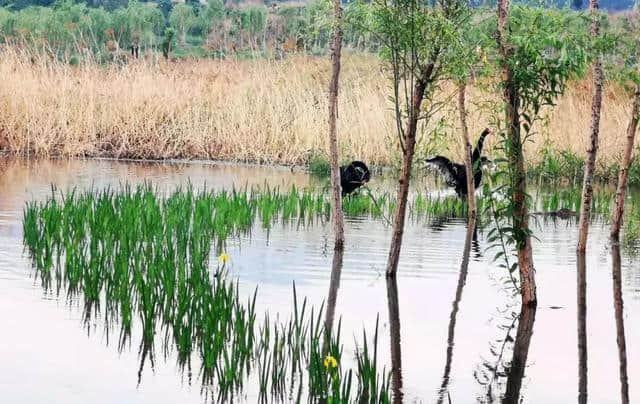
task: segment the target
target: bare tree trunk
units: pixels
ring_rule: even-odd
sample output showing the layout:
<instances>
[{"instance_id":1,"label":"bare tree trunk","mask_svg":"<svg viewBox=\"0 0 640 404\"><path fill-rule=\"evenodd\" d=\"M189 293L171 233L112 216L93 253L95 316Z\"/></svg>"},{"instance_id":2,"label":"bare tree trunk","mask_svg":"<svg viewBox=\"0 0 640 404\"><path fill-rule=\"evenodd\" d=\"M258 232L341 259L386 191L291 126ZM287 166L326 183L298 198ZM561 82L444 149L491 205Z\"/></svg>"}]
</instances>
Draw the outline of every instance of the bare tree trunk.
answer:
<instances>
[{"instance_id":1,"label":"bare tree trunk","mask_svg":"<svg viewBox=\"0 0 640 404\"><path fill-rule=\"evenodd\" d=\"M395 277L397 270L401 248L403 234L412 164L415 150L417 125L421 107L427 85L432 79L434 64L428 64L421 72L415 83L413 90L407 128L405 138L403 161L398 193L396 211L395 209L392 231L392 235L386 271L387 277Z\"/></svg>"},{"instance_id":2,"label":"bare tree trunk","mask_svg":"<svg viewBox=\"0 0 640 404\"><path fill-rule=\"evenodd\" d=\"M577 272L578 276L577 305L577 316L578 322L577 326L578 342L579 375L578 386L578 404L587 404L587 375L588 371L587 364L588 355L587 346L587 337L586 324L587 320L586 289L586 280L584 277L586 273L586 260L584 251L577 254Z\"/></svg>"},{"instance_id":3,"label":"bare tree trunk","mask_svg":"<svg viewBox=\"0 0 640 404\"><path fill-rule=\"evenodd\" d=\"M509 10L509 0L499 0L497 12L498 16L498 32L497 41L503 61L504 77L504 96L507 127L507 156L512 178L512 194L513 212L512 216L513 226L518 235L517 246L518 263L520 275L522 304L526 306L535 306L537 302L535 275L532 253L531 240L528 221L528 213L526 203L526 175L524 167L524 160L523 147L520 130L520 98L514 80L513 72L507 63L513 54L513 50L507 40L507 26Z\"/></svg>"},{"instance_id":4,"label":"bare tree trunk","mask_svg":"<svg viewBox=\"0 0 640 404\"><path fill-rule=\"evenodd\" d=\"M613 243L618 243L624 208L629 170L632 160L632 156L636 133L638 126L638 122L640 115L640 85L635 89L633 104L631 114L631 118L627 130L627 141L620 172L618 182L615 201L615 205L612 222L610 237Z\"/></svg>"},{"instance_id":5,"label":"bare tree trunk","mask_svg":"<svg viewBox=\"0 0 640 404\"><path fill-rule=\"evenodd\" d=\"M593 88L591 118L590 137L589 147L587 151L587 160L585 165L582 196L577 251L585 251L587 242L589 222L593 189L592 185L598 146L598 140L599 134L602 103L603 79L603 72L600 57L598 57L593 67ZM600 29L598 17L594 14L598 11L598 0L590 0L590 12L592 12L591 35L593 39L598 38Z\"/></svg>"},{"instance_id":6,"label":"bare tree trunk","mask_svg":"<svg viewBox=\"0 0 640 404\"><path fill-rule=\"evenodd\" d=\"M472 146L470 141L467 123L467 114L465 102L466 84L464 82L459 84L458 101L458 107L463 138L465 153L464 159L467 183L468 215L469 223L475 222L477 216L476 209L475 188L472 163Z\"/></svg>"},{"instance_id":7,"label":"bare tree trunk","mask_svg":"<svg viewBox=\"0 0 640 404\"><path fill-rule=\"evenodd\" d=\"M624 324L624 314L621 275L621 262L620 247L617 243L612 246L612 269L613 287L614 305L616 324L616 339L618 347L619 361L619 375L621 386L621 404L629 404L629 392L627 366L626 343Z\"/></svg>"},{"instance_id":8,"label":"bare tree trunk","mask_svg":"<svg viewBox=\"0 0 640 404\"><path fill-rule=\"evenodd\" d=\"M342 40L343 34L341 25L342 21L342 10L340 0L334 0L334 30L331 59L332 59L332 74L329 89L329 141L331 172L331 179L333 194L334 210L333 214L335 243L334 250L342 250L344 247L344 235L340 173L338 162L338 151L336 122L338 113L337 108L337 104L341 63L341 56Z\"/></svg>"},{"instance_id":9,"label":"bare tree trunk","mask_svg":"<svg viewBox=\"0 0 640 404\"><path fill-rule=\"evenodd\" d=\"M590 140L584 172L577 250L577 307L579 366L579 391L578 400L581 404L587 402L587 375L588 351L586 321L587 311L586 297L587 293L586 248L593 190L592 184L598 145L602 99L603 73L600 58L598 57L593 68L593 87L590 136ZM598 8L598 0L590 0L590 9L592 21L591 26L591 35L593 39L599 37L599 25L598 18L595 14Z\"/></svg>"},{"instance_id":10,"label":"bare tree trunk","mask_svg":"<svg viewBox=\"0 0 640 404\"><path fill-rule=\"evenodd\" d=\"M399 307L397 281L395 277L387 278L387 291L390 338L391 362L391 374L392 402L395 404L403 404L403 395L402 388L403 384L402 375L402 365L400 325Z\"/></svg>"}]
</instances>

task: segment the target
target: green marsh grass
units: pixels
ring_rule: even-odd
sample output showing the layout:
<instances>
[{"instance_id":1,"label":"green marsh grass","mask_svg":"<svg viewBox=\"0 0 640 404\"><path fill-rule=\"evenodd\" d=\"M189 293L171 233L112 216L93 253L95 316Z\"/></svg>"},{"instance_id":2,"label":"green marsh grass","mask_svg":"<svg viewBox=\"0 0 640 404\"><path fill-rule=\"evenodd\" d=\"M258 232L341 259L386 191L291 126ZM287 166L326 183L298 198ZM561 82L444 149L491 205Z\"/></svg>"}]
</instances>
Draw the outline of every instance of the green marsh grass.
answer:
<instances>
[{"instance_id":1,"label":"green marsh grass","mask_svg":"<svg viewBox=\"0 0 640 404\"><path fill-rule=\"evenodd\" d=\"M318 310L308 307L306 300L300 301L293 286L293 311L285 322L281 316L257 315L257 289L248 299L240 299L239 286L225 277L228 258L224 252L224 240L250 231L255 224L268 228L278 222L301 221L306 224L329 220L331 207L329 193L293 187L285 192L270 188L223 191L194 191L190 185L163 196L150 183L134 187L126 185L119 188L59 194L53 189L50 197L42 202L31 202L26 205L23 219L24 241L44 290L83 298L86 321L102 317L107 329L119 326L118 343L121 350L130 341L135 323L141 326L142 369L146 355L160 348L166 354L174 351L182 368L191 367L191 357L198 357L202 384L211 387L218 398L229 399L245 389L252 382L262 401L284 401L293 396L341 402L389 402L389 376L377 363L378 326L369 344L366 331L356 349L355 369L347 368L341 341L340 324L328 336L322 321L323 306ZM410 217L466 217L467 202L452 195L415 193L410 203ZM373 194L367 189L345 198L345 214L383 218L390 217L396 204L393 195L386 193ZM539 190L533 203L544 212L553 212L563 208L574 210L580 205L580 188ZM625 233L625 241L640 235L640 206L630 197ZM610 217L614 193L603 188L594 193L594 216ZM486 212L487 197L478 195L479 212ZM336 366L325 366L327 355L335 359Z\"/></svg>"},{"instance_id":2,"label":"green marsh grass","mask_svg":"<svg viewBox=\"0 0 640 404\"><path fill-rule=\"evenodd\" d=\"M218 399L227 400L246 389L247 380L257 380L257 391L262 401L285 401L291 392L306 393L310 398L335 402L355 401L351 385L364 382L353 380L366 374L360 370L355 373L347 367L340 339L340 324L335 333L327 335L323 321L323 309L308 308L305 299L300 305L294 285L293 294L294 311L287 322L267 315L259 321L256 308L257 290L246 300L240 298L238 286L224 276L229 257L212 249L229 236L249 230L257 217L265 226L280 218L310 218L316 215L327 215L328 206L324 198L307 191L294 189L282 194L274 190L215 192L205 191L197 193L190 187L178 190L163 198L150 184L135 187L125 186L117 191L110 189L81 193L71 192L57 198L54 194L43 203L28 203L24 212L24 240L43 288L84 298L86 321L104 317L107 329L120 326L118 346L122 349L130 341L134 324L141 324L142 371L146 355L160 348L164 353L175 352L181 369L190 368L193 355L199 359L201 381ZM375 386L375 402L388 402L388 382ZM372 359L365 343L365 350L357 352L357 362L375 363L376 350ZM335 366L324 366L326 354L335 358Z\"/></svg>"}]
</instances>

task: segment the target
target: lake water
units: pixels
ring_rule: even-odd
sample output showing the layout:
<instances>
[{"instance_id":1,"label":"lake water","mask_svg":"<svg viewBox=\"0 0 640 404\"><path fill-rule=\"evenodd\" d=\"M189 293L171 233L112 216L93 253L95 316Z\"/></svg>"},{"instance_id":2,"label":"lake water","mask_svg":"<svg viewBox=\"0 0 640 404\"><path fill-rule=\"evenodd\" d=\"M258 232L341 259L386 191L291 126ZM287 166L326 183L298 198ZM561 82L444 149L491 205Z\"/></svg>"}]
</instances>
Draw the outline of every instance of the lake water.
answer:
<instances>
[{"instance_id":1,"label":"lake water","mask_svg":"<svg viewBox=\"0 0 640 404\"><path fill-rule=\"evenodd\" d=\"M197 379L190 383L171 356L156 360L154 368L146 367L138 384L140 361L136 344L121 351L106 335L100 320L86 327L78 300L44 294L22 245L22 214L26 201L47 199L54 183L58 190L98 188L150 181L166 192L185 184L216 189L267 184L284 189L319 185L303 172L286 169L219 164L118 162L103 160L27 160L0 158L0 389L3 403L135 403L204 402ZM479 230L472 249L467 273L460 276L467 223L462 220L415 219L407 222L397 282L404 402L438 402L443 384L453 403L490 402L501 395L505 383L500 374L490 390L484 382L498 360L495 354L505 346L504 360L510 360L511 338L515 338L513 314L519 312L518 300L509 290L505 271L491 261L495 252L486 251L486 234ZM578 360L576 306L576 224L561 220L542 223L535 230L534 252L539 300L520 394L524 403L566 403L578 400ZM288 317L292 306L292 285L316 307L327 299L332 259L331 223L304 226L288 222L275 224L269 231L257 225L249 234L227 240L227 252L231 257L231 276L238 281L245 297L258 287L257 312L281 313ZM346 249L335 314L341 317L345 356L354 355L353 336L360 336L364 326L370 333L380 315L380 358L390 369L390 328L385 267L391 230L383 220L349 216L346 220ZM590 403L616 403L621 401L612 284L612 262L606 224L593 222L587 252L588 291L588 397ZM631 403L640 401L640 390L634 382L640 379L640 322L634 320L640 317L640 261L622 250L622 287ZM390 190L394 182L373 177L370 187ZM244 401L256 402L249 391Z\"/></svg>"}]
</instances>

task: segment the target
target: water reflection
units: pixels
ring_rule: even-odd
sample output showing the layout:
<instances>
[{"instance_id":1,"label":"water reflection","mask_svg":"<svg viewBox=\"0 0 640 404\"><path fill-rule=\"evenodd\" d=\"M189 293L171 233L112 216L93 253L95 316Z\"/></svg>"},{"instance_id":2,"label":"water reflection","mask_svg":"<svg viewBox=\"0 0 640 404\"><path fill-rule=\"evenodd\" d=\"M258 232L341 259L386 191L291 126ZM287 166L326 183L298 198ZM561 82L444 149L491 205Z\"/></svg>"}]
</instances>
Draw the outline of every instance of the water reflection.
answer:
<instances>
[{"instance_id":1,"label":"water reflection","mask_svg":"<svg viewBox=\"0 0 640 404\"><path fill-rule=\"evenodd\" d=\"M397 281L395 277L387 277L386 283L387 287L387 298L389 319L390 337L391 365L391 379L392 385L393 403L399 404L403 402L403 389L402 366L401 344L400 331L400 320Z\"/></svg>"},{"instance_id":2,"label":"water reflection","mask_svg":"<svg viewBox=\"0 0 640 404\"><path fill-rule=\"evenodd\" d=\"M197 187L228 188L232 183L261 185L266 181L285 190L293 183L301 187L311 183L305 174L267 168L223 167L212 165L141 164L98 161L8 161L0 160L0 230L0 314L4 323L0 346L0 387L6 402L47 402L52 396L67 404L88 402L100 392L99 402L132 401L149 403L165 401L203 403L199 391L200 362L197 354L186 358L184 374L175 366L178 356L172 340L162 343L164 333L158 332L153 363L141 342L140 318L134 315L132 335L120 350L116 350L121 330L117 312L102 304L90 325L91 339L82 327L83 296L65 298L65 287L56 295L54 279L52 293L41 294L27 257L22 256L22 210L26 201L46 199L53 181L59 189L117 187L120 182L138 183L148 179L167 192L190 181ZM401 393L405 402L433 401L443 380L447 335L454 294L460 277L460 258L466 231L463 220L433 221L442 231L425 229L429 222L420 218L408 224L398 285L404 291L399 298L403 308ZM298 227L297 221L276 222L268 229L256 224L251 232L230 240L227 249L234 259L233 279L239 279L243 302L259 284L258 315L291 312L291 284L294 280L301 296L308 297L316 308L327 299L332 255L330 226ZM536 335L529 354L526 389L527 402L576 402L576 297L567 287L575 282L574 226L542 220L534 250L540 282L544 287L544 304L536 315ZM348 242L338 288L333 288L339 297L345 348L345 361L354 348L350 336L361 334L363 324L368 331L376 314L388 311L384 297L386 285L380 269L386 261L389 230L381 220L361 217L347 219ZM486 341L495 341L496 325L486 321L494 307L503 307L505 298L498 280L505 273L493 265L491 258L474 260L476 246L472 244L471 261L455 325L455 363L451 362L448 388L453 403L473 402L479 388L472 378L479 356L488 350ZM598 332L590 337L591 379L599 381L589 386L590 403L617 400L620 389L611 292L610 251L602 250L608 236L608 226L594 222L587 256L589 269L590 326ZM499 401L506 388L507 372L516 335L518 308L503 313L506 320L494 352L500 354L504 340L504 365L495 371L502 383L493 402ZM626 314L634 319L640 311L640 265L634 261L622 271ZM638 357L640 329L636 322L626 321L627 356ZM390 369L388 338L380 338L380 368ZM639 373L638 361L628 361L629 379L633 380ZM258 393L247 390L244 400L237 397L233 402L257 402ZM115 316L114 329L103 328L100 319ZM55 381L60 374L75 382L72 387ZM638 402L640 390L631 389L629 402ZM144 369L140 386L136 391L136 371ZM192 366L195 376L193 389L188 386ZM429 309L412 302L423 302L428 295ZM216 398L215 386L208 386L212 398ZM628 262L627 250L622 249L624 264ZM47 335L48 344L42 344L42 335ZM104 348L105 335L111 348Z\"/></svg>"},{"instance_id":3,"label":"water reflection","mask_svg":"<svg viewBox=\"0 0 640 404\"><path fill-rule=\"evenodd\" d=\"M328 336L332 335L338 292L340 282L343 263L344 249L334 249L334 251L331 276L327 301L327 306L325 322L325 329Z\"/></svg>"},{"instance_id":4,"label":"water reflection","mask_svg":"<svg viewBox=\"0 0 640 404\"><path fill-rule=\"evenodd\" d=\"M503 404L517 404L520 400L520 392L524 375L534 326L536 311L536 307L526 305L522 307L519 317L518 326L513 352L513 356L508 373L506 392L503 399Z\"/></svg>"},{"instance_id":5,"label":"water reflection","mask_svg":"<svg viewBox=\"0 0 640 404\"><path fill-rule=\"evenodd\" d=\"M510 315L505 318L511 321L500 327L505 330L505 337L499 340L496 345L492 345L491 352L495 357L493 361L484 360L475 374L475 379L486 388L485 394L477 398L479 403L491 403L500 402L504 404L516 404L521 402L521 388L525 373L531 340L533 335L533 328L537 310L535 306L522 306L519 313L510 311ZM509 351L513 352L510 360L506 359ZM515 338L511 335L517 325Z\"/></svg>"},{"instance_id":6,"label":"water reflection","mask_svg":"<svg viewBox=\"0 0 640 404\"><path fill-rule=\"evenodd\" d=\"M627 369L627 361L626 344L624 320L624 313L621 274L621 258L620 247L618 243L612 243L611 249L612 261L613 294L616 326L616 339L618 348L619 364L619 373L621 388L621 404L629 404L629 391Z\"/></svg>"},{"instance_id":7,"label":"water reflection","mask_svg":"<svg viewBox=\"0 0 640 404\"><path fill-rule=\"evenodd\" d=\"M585 253L577 252L577 314L578 350L578 368L579 372L578 385L578 404L587 404L587 343L586 320L587 313L586 298L586 262Z\"/></svg>"},{"instance_id":8,"label":"water reflection","mask_svg":"<svg viewBox=\"0 0 640 404\"><path fill-rule=\"evenodd\" d=\"M465 286L468 272L469 260L472 242L476 241L475 245L477 246L477 229L475 220L471 219L468 224L466 234L461 266L457 284L455 297L452 306L448 329L446 361L438 398L438 404L442 403L446 393L448 397L448 386L450 378L451 367L453 356L455 329L457 316L464 286Z\"/></svg>"},{"instance_id":9,"label":"water reflection","mask_svg":"<svg viewBox=\"0 0 640 404\"><path fill-rule=\"evenodd\" d=\"M504 336L495 340L490 343L490 351L492 358L483 360L474 373L474 377L479 384L485 388L484 394L478 397L478 402L483 403L493 403L497 401L496 392L500 395L503 389L510 365L506 357L511 349L514 342L514 338L512 334L518 323L518 317L517 312L512 310L512 307L507 307L505 310L500 312L504 322L497 327L504 333Z\"/></svg>"}]
</instances>

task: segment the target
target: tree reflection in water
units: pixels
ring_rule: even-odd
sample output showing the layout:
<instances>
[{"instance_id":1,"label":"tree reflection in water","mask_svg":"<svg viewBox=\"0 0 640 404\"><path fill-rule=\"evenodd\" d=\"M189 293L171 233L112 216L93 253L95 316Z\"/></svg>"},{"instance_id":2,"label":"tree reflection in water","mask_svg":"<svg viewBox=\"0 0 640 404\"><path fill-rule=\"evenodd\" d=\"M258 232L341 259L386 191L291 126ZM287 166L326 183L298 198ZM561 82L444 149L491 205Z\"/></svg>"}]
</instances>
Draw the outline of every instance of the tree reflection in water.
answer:
<instances>
[{"instance_id":1,"label":"tree reflection in water","mask_svg":"<svg viewBox=\"0 0 640 404\"><path fill-rule=\"evenodd\" d=\"M619 373L621 388L621 404L629 404L629 391L627 369L626 342L624 324L624 313L621 276L621 258L620 247L618 243L612 243L612 267L613 289L614 306L616 325L616 337L618 349L619 363Z\"/></svg>"},{"instance_id":2,"label":"tree reflection in water","mask_svg":"<svg viewBox=\"0 0 640 404\"><path fill-rule=\"evenodd\" d=\"M391 376L393 403L399 404L403 402L403 393L402 389L403 385L402 374L401 346L400 335L400 318L399 313L398 290L396 279L395 277L387 277L387 291L390 334L391 366Z\"/></svg>"},{"instance_id":3,"label":"tree reflection in water","mask_svg":"<svg viewBox=\"0 0 640 404\"><path fill-rule=\"evenodd\" d=\"M468 272L469 259L472 243L477 240L477 228L475 220L470 220L468 224L466 234L461 266L454 300L453 300L448 329L446 360L441 384L438 395L438 404L443 403L446 394L448 398L448 386L450 379L450 375L453 355L456 321L463 290L465 285Z\"/></svg>"}]
</instances>

